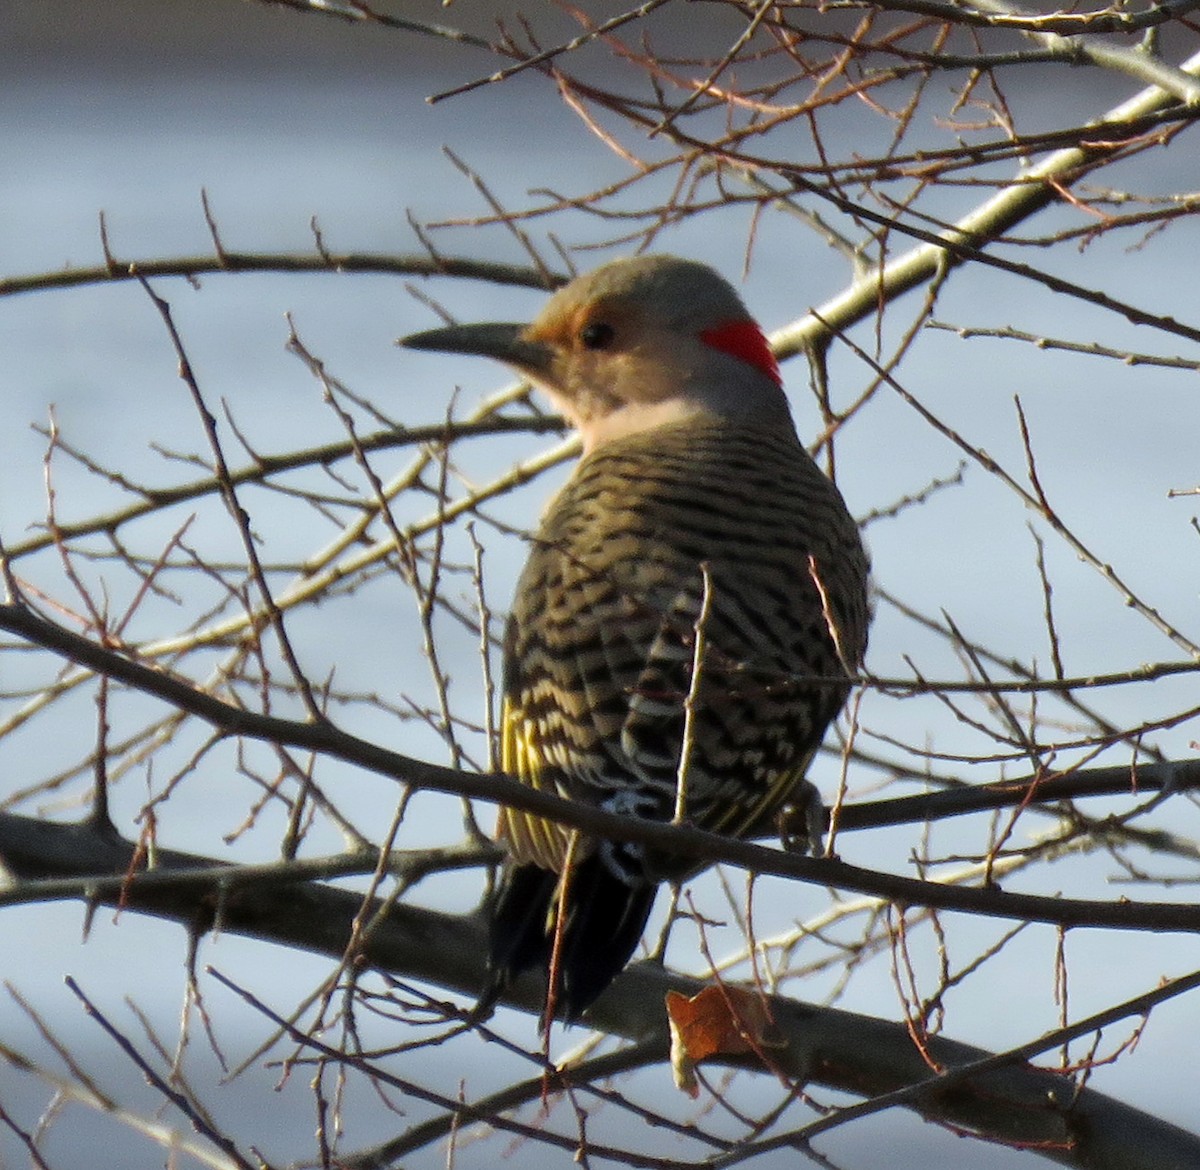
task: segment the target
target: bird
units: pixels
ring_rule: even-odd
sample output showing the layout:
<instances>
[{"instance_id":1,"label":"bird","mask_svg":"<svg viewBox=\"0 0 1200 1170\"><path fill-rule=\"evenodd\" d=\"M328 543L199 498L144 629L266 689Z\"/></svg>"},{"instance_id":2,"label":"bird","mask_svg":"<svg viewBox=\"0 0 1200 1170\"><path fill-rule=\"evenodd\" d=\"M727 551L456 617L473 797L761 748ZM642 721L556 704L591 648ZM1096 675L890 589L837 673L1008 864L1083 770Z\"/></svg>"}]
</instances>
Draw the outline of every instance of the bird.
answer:
<instances>
[{"instance_id":1,"label":"bird","mask_svg":"<svg viewBox=\"0 0 1200 1170\"><path fill-rule=\"evenodd\" d=\"M684 823L734 837L765 834L798 792L815 793L804 774L863 662L870 616L868 555L843 497L798 439L772 347L731 284L701 261L649 253L610 262L561 286L532 322L452 325L402 338L409 348L491 357L510 366L544 393L581 438L582 458L541 519L516 589L503 640L500 770L527 785L624 816ZM496 835L507 856L490 902L488 980L476 1010L489 1010L516 976L531 968L546 972L549 1016L576 1022L627 964L643 935L660 883L687 879L704 865L636 844L589 837L534 814L501 806Z\"/></svg>"}]
</instances>

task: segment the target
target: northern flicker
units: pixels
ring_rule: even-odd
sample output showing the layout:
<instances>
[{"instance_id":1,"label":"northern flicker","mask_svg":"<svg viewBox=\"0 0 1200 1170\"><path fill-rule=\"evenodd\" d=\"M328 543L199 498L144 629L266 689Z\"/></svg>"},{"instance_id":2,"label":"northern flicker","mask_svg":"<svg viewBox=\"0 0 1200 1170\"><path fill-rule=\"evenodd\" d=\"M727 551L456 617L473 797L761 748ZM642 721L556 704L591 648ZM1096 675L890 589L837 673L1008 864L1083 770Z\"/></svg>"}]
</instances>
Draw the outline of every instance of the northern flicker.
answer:
<instances>
[{"instance_id":1,"label":"northern flicker","mask_svg":"<svg viewBox=\"0 0 1200 1170\"><path fill-rule=\"evenodd\" d=\"M531 324L455 325L406 338L407 347L496 357L538 385L582 436L583 458L544 516L518 585L505 636L501 768L524 783L617 813L663 821L678 815L703 829L739 836L762 832L801 785L811 757L843 703L866 648L868 559L844 500L798 440L769 343L729 283L702 264L666 255L615 261L565 285ZM528 968L548 969L558 930L556 1008L569 1021L585 1010L625 965L640 940L660 881L696 871L694 860L655 854L637 845L585 838L535 816L502 807L496 832L510 854L490 908L490 981L480 1002L490 1004L514 976Z\"/></svg>"}]
</instances>

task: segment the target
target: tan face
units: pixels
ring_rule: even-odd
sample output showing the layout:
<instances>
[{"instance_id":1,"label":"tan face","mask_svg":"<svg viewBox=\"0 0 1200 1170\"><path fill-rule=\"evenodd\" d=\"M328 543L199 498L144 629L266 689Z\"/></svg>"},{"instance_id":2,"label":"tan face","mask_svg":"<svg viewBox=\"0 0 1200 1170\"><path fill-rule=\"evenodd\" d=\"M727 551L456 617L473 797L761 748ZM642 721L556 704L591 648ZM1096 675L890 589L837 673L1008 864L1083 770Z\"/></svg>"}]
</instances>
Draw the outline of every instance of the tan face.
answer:
<instances>
[{"instance_id":1,"label":"tan face","mask_svg":"<svg viewBox=\"0 0 1200 1170\"><path fill-rule=\"evenodd\" d=\"M697 337L673 329L646 313L640 305L614 296L593 300L552 300L545 312L524 331L521 339L547 351L551 357L545 368L525 370L572 422L583 429L626 407L652 407L680 397L712 354Z\"/></svg>"}]
</instances>

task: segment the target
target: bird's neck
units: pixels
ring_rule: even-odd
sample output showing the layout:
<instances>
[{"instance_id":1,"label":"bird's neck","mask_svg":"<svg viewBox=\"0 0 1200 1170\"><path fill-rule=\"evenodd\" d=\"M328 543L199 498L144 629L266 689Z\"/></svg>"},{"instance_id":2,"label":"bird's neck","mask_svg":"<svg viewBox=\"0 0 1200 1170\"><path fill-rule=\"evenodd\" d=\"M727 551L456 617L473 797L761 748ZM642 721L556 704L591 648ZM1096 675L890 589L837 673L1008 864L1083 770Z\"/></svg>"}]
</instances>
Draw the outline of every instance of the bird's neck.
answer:
<instances>
[{"instance_id":1,"label":"bird's neck","mask_svg":"<svg viewBox=\"0 0 1200 1170\"><path fill-rule=\"evenodd\" d=\"M707 413L700 404L680 398L672 398L657 402L628 403L579 425L585 455L603 445L662 427L681 425L699 419Z\"/></svg>"},{"instance_id":2,"label":"bird's neck","mask_svg":"<svg viewBox=\"0 0 1200 1170\"><path fill-rule=\"evenodd\" d=\"M794 433L794 427L785 395L779 387L762 378L765 385L756 385L751 389L726 380L707 386L690 386L688 394L651 401L625 402L613 409L597 413L586 419L572 419L582 437L584 453L588 453L608 443L660 428L689 425L722 424L738 427L748 426Z\"/></svg>"},{"instance_id":3,"label":"bird's neck","mask_svg":"<svg viewBox=\"0 0 1200 1170\"><path fill-rule=\"evenodd\" d=\"M648 404L630 404L580 428L584 455L613 446L620 446L644 436L651 441L664 431L677 432L722 429L731 433L758 432L766 439L789 438L797 443L794 425L785 402L781 412L745 412L726 414L691 401L672 399L663 402Z\"/></svg>"}]
</instances>

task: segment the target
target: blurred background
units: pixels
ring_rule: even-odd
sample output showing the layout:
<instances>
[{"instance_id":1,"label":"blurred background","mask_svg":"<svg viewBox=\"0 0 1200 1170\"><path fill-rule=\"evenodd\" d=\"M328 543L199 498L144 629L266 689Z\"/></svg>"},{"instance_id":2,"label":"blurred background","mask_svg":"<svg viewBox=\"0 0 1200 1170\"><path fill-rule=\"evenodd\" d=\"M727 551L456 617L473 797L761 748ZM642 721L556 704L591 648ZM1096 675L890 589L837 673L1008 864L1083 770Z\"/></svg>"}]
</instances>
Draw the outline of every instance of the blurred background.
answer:
<instances>
[{"instance_id":1,"label":"blurred background","mask_svg":"<svg viewBox=\"0 0 1200 1170\"><path fill-rule=\"evenodd\" d=\"M201 192L228 250L312 254L314 218L330 251L414 255L423 249L410 221L461 225L426 229L440 252L523 265L529 256L507 226L470 222L493 211L448 147L508 210L626 180L632 170L532 73L431 105L429 96L495 70L497 58L462 43L230 0L8 0L0 9L0 278L102 264L101 213L111 254L122 261L212 254ZM926 329L901 368L904 386L1018 476L1025 459L1013 398L1020 395L1047 494L1080 539L1182 632L1198 639L1196 496L1200 473L1196 370L1155 368ZM534 290L388 275L247 273L158 280L207 399L253 451L270 455L345 437L309 370L286 348L291 328L341 382L403 424L434 423L507 384L505 373L484 363L398 351L394 338L439 322L410 284L461 319L525 319L545 300ZM0 536L12 546L46 520L46 427L99 464L152 487L195 479L203 437L162 321L144 290L131 281L0 297ZM1034 540L1046 527L889 393L838 440L838 482L857 516L882 513L941 478L963 482L867 528L878 584L1001 653L1051 669ZM68 902L4 909L0 974L127 1106L152 1113L160 1102L89 1021L62 982L67 973L136 1031L127 996L172 1050L185 1003L187 939L181 928L100 909L86 932L83 908ZM790 324L849 284L851 269L819 233L782 214L762 219L748 253L752 211L735 206L663 231L653 246L707 260L734 281L768 330ZM388 589L292 618L310 676L391 700L427 693L421 631L411 599ZM954 327L1004 328L1195 359L1177 342L1031 283L974 266L949 280L934 315ZM1187 657L1072 550L1051 540L1045 550L1066 673L1080 675ZM1184 218L1163 237L1112 234L1053 251L1013 247L1005 253L1193 324L1197 224ZM1063 1006L1056 931L1034 926L956 993L946 1033L997 1049L1053 1027ZM187 1072L228 1128L278 1164L311 1154L316 1117L304 1075L256 1065L231 1084L193 1030ZM1093 1087L1189 1128L1196 1125L1190 1070L1200 1015L1194 996L1159 1007L1135 1050L1093 1075ZM1103 1008L1200 964L1195 938L1076 931L1067 938L1070 1018ZM230 759L214 751L161 808L160 843L213 856L271 859L270 825L239 833L250 798ZM54 1101L48 1086L0 1064L0 1108L26 1130L53 1119L46 1148L55 1170L94 1166L102 1148L131 1170L163 1164L163 1152L93 1109ZM87 790L79 783L20 799L37 778L69 767L94 738L95 707L80 696L66 725L34 721L0 743L7 808L66 819L81 815ZM841 1131L828 1151L840 1166L876 1166L881 1158L929 1167L1030 1165L1031 1155L970 1144L894 1111ZM891 735L940 754L909 765L980 781L1028 771L1021 759L973 768L980 732L930 698L869 705L864 720L881 751ZM1138 89L1111 72L1045 68L1023 72L1022 109L1046 127L1087 120ZM328 961L223 936L204 943L202 958L289 1003L320 980ZM881 602L868 663L875 674L950 677L963 669L957 651ZM1063 857L1029 889L1085 897L1160 897L1102 849ZM554 270L564 270L553 243L608 246L573 255L580 270L637 245L610 243L624 229L583 210L522 225ZM1148 193L1194 193L1200 185L1196 148L1187 135L1175 147L1110 167L1102 181ZM828 971L788 993L894 1019L899 1006L886 955L846 985ZM1195 688L1187 677L1092 696L1092 706L1123 728L1189 708ZM58 520L82 519L129 500L122 486L56 454L51 481ZM253 516L279 562L304 560L335 533L264 493ZM446 742L423 719L352 708L343 722L408 754L447 763ZM675 51L738 32L727 10L692 3L665 15L657 31ZM489 38L512 5L412 1L401 14ZM559 442L556 436L473 442L455 470L466 485ZM841 839L845 859L906 872L919 832L907 827ZM825 891L781 883L758 895L764 935L822 912ZM505 1082L504 1070L447 1048L421 1054L473 1097ZM454 840L460 819L456 803L418 795L405 845ZM446 631L445 667L482 723L478 658L470 636ZM338 800L369 821L392 816L395 787L348 771ZM221 1042L244 1059L260 1026L247 1009L208 989ZM523 555L519 542L487 541L487 594L502 614ZM561 466L496 505L495 517L526 529L568 467ZM236 539L219 507L199 508L186 539L210 556L237 555ZM129 775L114 792L114 819L127 836L164 775ZM0 1043L45 1056L48 1050L28 1011L0 996ZM348 1149L381 1140L411 1120L362 1104L349 1111ZM862 347L888 353L920 307L914 302L853 332ZM799 359L784 369L801 435L817 436L822 421ZM171 597L139 609L133 635L152 641L188 624ZM466 911L482 888L477 870L433 884L431 903ZM834 397L849 403L869 373L835 346L829 368ZM1195 720L1183 720L1151 736L1169 759L1195 753ZM1194 803L1177 797L1155 825L1192 838L1200 828ZM567 10L537 5L537 26L548 45L579 30ZM21 565L22 576L61 596L63 570L51 553ZM1005 924L955 922L964 952L983 950ZM931 206L954 216L988 194L969 185L940 192ZM1086 219L1076 208L1057 207L1021 230L1050 233ZM979 838L939 827L933 853L978 853ZM504 1141L459 1150L459 1165L495 1165ZM11 1128L0 1128L0 1167L29 1163ZM28 684L18 657L0 660L0 692ZM824 132L858 127L851 107L831 114ZM666 176L630 197L642 206L671 188ZM835 754L813 776L830 792L840 772ZM374 466L391 475L411 454L377 454ZM532 1045L532 1020L513 1015L507 1030ZM881 777L851 774L851 792L867 796ZM649 1099L671 1092L665 1075L641 1086ZM338 849L337 832L316 830L314 847ZM607 59L599 53L579 67L603 79ZM1099 818L1130 803L1099 801L1087 806ZM412 1165L437 1165L446 1151L430 1147ZM1195 875L1173 857L1173 877L1190 883ZM794 1150L754 1164L794 1165ZM1129 762L1127 747L1099 762Z\"/></svg>"}]
</instances>

